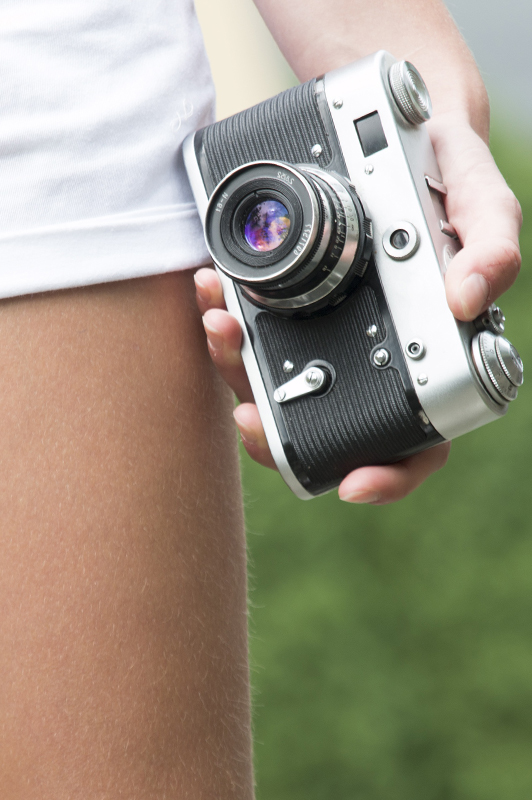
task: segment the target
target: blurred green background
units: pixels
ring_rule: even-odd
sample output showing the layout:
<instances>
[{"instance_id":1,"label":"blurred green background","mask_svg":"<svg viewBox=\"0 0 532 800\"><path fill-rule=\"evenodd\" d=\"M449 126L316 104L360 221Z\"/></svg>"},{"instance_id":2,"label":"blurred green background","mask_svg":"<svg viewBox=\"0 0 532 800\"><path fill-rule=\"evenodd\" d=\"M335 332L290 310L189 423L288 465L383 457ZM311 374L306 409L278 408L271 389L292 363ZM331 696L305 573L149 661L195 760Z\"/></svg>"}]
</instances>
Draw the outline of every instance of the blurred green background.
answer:
<instances>
[{"instance_id":1,"label":"blurred green background","mask_svg":"<svg viewBox=\"0 0 532 800\"><path fill-rule=\"evenodd\" d=\"M334 494L305 503L294 498L279 476L242 457L250 555L251 647L258 800L532 800L532 479L532 384L527 381L506 418L455 441L448 466L409 498L391 507L354 507L340 502ZM294 81L249 0L224 3L196 0L219 93L219 116L226 116L281 90ZM526 224L532 217L532 152L529 136L520 137L501 122L491 140L497 163L522 204ZM532 279L526 267L532 257L532 226L525 224L522 240L524 269L518 283L502 300L509 335L528 366L532 364L531 319Z\"/></svg>"},{"instance_id":2,"label":"blurred green background","mask_svg":"<svg viewBox=\"0 0 532 800\"><path fill-rule=\"evenodd\" d=\"M259 467L243 454L251 582L251 638L258 800L530 800L532 793L532 383L526 382L505 418L455 441L448 466L402 503L383 507L348 506L332 494L304 503L293 496L278 475ZM493 136L493 149L500 167L522 204L525 219L532 219L532 157L529 145L500 133ZM531 319L532 277L525 267L517 285L504 296L503 309L508 319L507 332L527 364L532 364ZM527 226L522 237L524 265L532 259L532 229Z\"/></svg>"},{"instance_id":3,"label":"blurred green background","mask_svg":"<svg viewBox=\"0 0 532 800\"><path fill-rule=\"evenodd\" d=\"M251 581L251 645L255 715L258 800L530 800L532 793L532 383L526 382L505 418L454 441L449 464L409 498L393 506L357 507L341 503L334 493L305 503L295 498L277 475L256 465L243 454ZM525 219L532 219L532 154L527 144L497 133L493 138L494 157L522 204ZM532 364L531 319L532 278L525 266L518 283L503 299L508 334L527 364ZM522 237L524 265L532 260L532 229L527 226Z\"/></svg>"}]
</instances>

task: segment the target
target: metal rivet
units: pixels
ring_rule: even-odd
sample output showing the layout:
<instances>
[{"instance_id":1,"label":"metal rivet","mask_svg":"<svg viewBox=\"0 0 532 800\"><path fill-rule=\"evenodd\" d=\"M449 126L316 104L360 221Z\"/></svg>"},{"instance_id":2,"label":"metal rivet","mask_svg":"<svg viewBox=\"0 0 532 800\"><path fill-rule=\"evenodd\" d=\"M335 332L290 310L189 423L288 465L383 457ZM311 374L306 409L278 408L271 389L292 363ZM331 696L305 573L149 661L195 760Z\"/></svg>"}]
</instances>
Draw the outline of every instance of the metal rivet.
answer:
<instances>
[{"instance_id":1,"label":"metal rivet","mask_svg":"<svg viewBox=\"0 0 532 800\"><path fill-rule=\"evenodd\" d=\"M418 384L422 386L426 385L428 382L428 377L426 374L422 373L418 375L417 380Z\"/></svg>"},{"instance_id":2,"label":"metal rivet","mask_svg":"<svg viewBox=\"0 0 532 800\"><path fill-rule=\"evenodd\" d=\"M294 367L294 365L291 361L287 360L283 363L283 370L285 373L289 373L293 371Z\"/></svg>"},{"instance_id":3,"label":"metal rivet","mask_svg":"<svg viewBox=\"0 0 532 800\"><path fill-rule=\"evenodd\" d=\"M493 315L494 319L497 324L501 324L505 322L505 317L502 311L499 307L495 306L493 309Z\"/></svg>"},{"instance_id":4,"label":"metal rivet","mask_svg":"<svg viewBox=\"0 0 532 800\"><path fill-rule=\"evenodd\" d=\"M369 175L373 173L374 172L374 168L373 165L369 164L367 164L364 170L367 175Z\"/></svg>"},{"instance_id":5,"label":"metal rivet","mask_svg":"<svg viewBox=\"0 0 532 800\"><path fill-rule=\"evenodd\" d=\"M495 305L492 310L492 314L494 325L499 333L504 333L506 320L505 316L500 308Z\"/></svg>"},{"instance_id":6,"label":"metal rivet","mask_svg":"<svg viewBox=\"0 0 532 800\"><path fill-rule=\"evenodd\" d=\"M422 411L418 411L418 416L421 421L424 425L429 425L430 421L426 414Z\"/></svg>"},{"instance_id":7,"label":"metal rivet","mask_svg":"<svg viewBox=\"0 0 532 800\"><path fill-rule=\"evenodd\" d=\"M311 368L306 372L305 377L306 382L309 386L316 387L320 386L323 381L323 374L321 371Z\"/></svg>"},{"instance_id":8,"label":"metal rivet","mask_svg":"<svg viewBox=\"0 0 532 800\"><path fill-rule=\"evenodd\" d=\"M411 359L416 360L420 360L425 354L425 347L423 343L420 339L414 339L407 343L405 350L407 354Z\"/></svg>"},{"instance_id":9,"label":"metal rivet","mask_svg":"<svg viewBox=\"0 0 532 800\"><path fill-rule=\"evenodd\" d=\"M375 352L373 356L373 360L376 365L381 367L386 365L390 359L390 354L385 348L381 348Z\"/></svg>"},{"instance_id":10,"label":"metal rivet","mask_svg":"<svg viewBox=\"0 0 532 800\"><path fill-rule=\"evenodd\" d=\"M375 324L371 324L366 331L367 336L373 338L375 338L378 332L378 328Z\"/></svg>"},{"instance_id":11,"label":"metal rivet","mask_svg":"<svg viewBox=\"0 0 532 800\"><path fill-rule=\"evenodd\" d=\"M398 220L384 232L382 239L382 244L387 255L395 260L402 261L412 256L416 251L420 242L420 238L417 229L409 222L405 220Z\"/></svg>"},{"instance_id":12,"label":"metal rivet","mask_svg":"<svg viewBox=\"0 0 532 800\"><path fill-rule=\"evenodd\" d=\"M322 149L321 145L317 144L315 144L311 149L311 153L315 158L319 158L323 152Z\"/></svg>"},{"instance_id":13,"label":"metal rivet","mask_svg":"<svg viewBox=\"0 0 532 800\"><path fill-rule=\"evenodd\" d=\"M343 100L339 98L333 101L333 105L335 109L339 109L342 108L343 104Z\"/></svg>"},{"instance_id":14,"label":"metal rivet","mask_svg":"<svg viewBox=\"0 0 532 800\"><path fill-rule=\"evenodd\" d=\"M282 402L286 397L286 392L285 390L280 388L275 391L274 397L278 402Z\"/></svg>"}]
</instances>

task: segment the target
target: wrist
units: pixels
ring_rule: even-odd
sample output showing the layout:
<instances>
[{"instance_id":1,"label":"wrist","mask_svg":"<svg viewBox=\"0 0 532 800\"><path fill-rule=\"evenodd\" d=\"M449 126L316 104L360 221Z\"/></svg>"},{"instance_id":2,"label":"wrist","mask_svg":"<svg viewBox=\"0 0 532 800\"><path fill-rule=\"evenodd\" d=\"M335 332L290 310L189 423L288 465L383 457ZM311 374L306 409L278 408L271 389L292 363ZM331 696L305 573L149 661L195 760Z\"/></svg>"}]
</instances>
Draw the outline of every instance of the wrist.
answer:
<instances>
[{"instance_id":1,"label":"wrist","mask_svg":"<svg viewBox=\"0 0 532 800\"><path fill-rule=\"evenodd\" d=\"M490 107L487 91L476 66L468 69L463 68L443 70L435 74L433 70L425 70L420 64L419 69L427 83L433 104L434 113L429 125L432 137L439 131L445 133L458 127L469 127L487 144L489 140L490 114Z\"/></svg>"},{"instance_id":2,"label":"wrist","mask_svg":"<svg viewBox=\"0 0 532 800\"><path fill-rule=\"evenodd\" d=\"M482 119L474 121L467 109L456 108L448 111L435 113L427 125L432 144L441 170L447 172L451 167L454 174L456 165L454 162L458 155L467 152L472 156L473 152L476 159L491 160L489 149L489 113Z\"/></svg>"}]
</instances>

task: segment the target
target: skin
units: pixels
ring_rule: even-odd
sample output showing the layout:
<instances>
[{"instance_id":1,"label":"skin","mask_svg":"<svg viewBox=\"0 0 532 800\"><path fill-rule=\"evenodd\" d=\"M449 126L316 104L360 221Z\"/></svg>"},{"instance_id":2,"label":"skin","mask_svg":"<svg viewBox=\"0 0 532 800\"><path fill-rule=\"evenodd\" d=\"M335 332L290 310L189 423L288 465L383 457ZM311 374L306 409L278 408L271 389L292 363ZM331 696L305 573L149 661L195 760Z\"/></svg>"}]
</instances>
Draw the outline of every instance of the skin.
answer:
<instances>
[{"instance_id":1,"label":"skin","mask_svg":"<svg viewBox=\"0 0 532 800\"><path fill-rule=\"evenodd\" d=\"M489 104L485 88L472 56L443 4L432 0L375 0L369 3L358 0L330 0L325 17L321 0L295 0L287 4L279 0L256 0L256 4L299 80L306 80L383 48L401 59L411 60L424 76L433 102L433 115L428 128L448 193L446 200L447 216L458 232L463 248L448 268L445 285L449 307L458 320L473 320L510 286L519 272L521 261L518 238L522 220L520 207L497 168L489 150ZM241 334L238 323L226 312L219 282L213 270L202 269L196 274L197 302L203 317L211 359L241 402L234 415L246 450L258 463L275 468L240 357ZM451 445L445 443L391 466L361 468L349 474L339 486L339 498L350 502L382 504L400 500L446 463Z\"/></svg>"},{"instance_id":2,"label":"skin","mask_svg":"<svg viewBox=\"0 0 532 800\"><path fill-rule=\"evenodd\" d=\"M235 434L231 418L232 396L210 363L195 302L192 272L182 273L1 301L0 486L0 794L3 800L163 800L249 799L253 796L247 650L246 557Z\"/></svg>"},{"instance_id":3,"label":"skin","mask_svg":"<svg viewBox=\"0 0 532 800\"><path fill-rule=\"evenodd\" d=\"M178 800L249 800L253 797L247 646L245 541L235 438L230 418L232 395L212 364L243 401L235 413L249 453L263 463L273 465L240 360L240 331L224 308L218 280L211 269L196 274L198 300L208 334L209 356L196 306L191 272L0 301L1 372L0 425L0 793L3 800ZM454 261L447 288L451 308L460 318L470 318L508 286L517 273L519 213L487 150L487 105L478 75L456 31L435 3L327 2L326 25L319 0L270 1L258 5L302 80L365 54L354 45L363 39L369 52L384 46L400 57L412 57L427 78L438 109L431 132L449 190L449 214L466 247ZM439 447L393 467L360 470L347 477L339 490L344 498L382 502L400 498L446 461L447 447ZM452 73L459 82L455 105L445 104L445 83ZM487 287L463 281L479 274L486 279Z\"/></svg>"}]
</instances>

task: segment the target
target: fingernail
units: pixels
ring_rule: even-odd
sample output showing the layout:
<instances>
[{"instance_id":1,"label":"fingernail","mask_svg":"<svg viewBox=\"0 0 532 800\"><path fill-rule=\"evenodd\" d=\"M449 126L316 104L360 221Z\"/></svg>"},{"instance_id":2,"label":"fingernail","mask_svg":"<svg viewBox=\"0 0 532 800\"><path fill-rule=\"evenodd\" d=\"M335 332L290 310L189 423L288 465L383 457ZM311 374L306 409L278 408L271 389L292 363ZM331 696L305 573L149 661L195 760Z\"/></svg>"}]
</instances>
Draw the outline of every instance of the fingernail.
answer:
<instances>
[{"instance_id":1,"label":"fingernail","mask_svg":"<svg viewBox=\"0 0 532 800\"><path fill-rule=\"evenodd\" d=\"M209 343L213 350L219 350L223 349L223 338L218 330L211 326L205 319L205 317L202 318L203 323L208 339Z\"/></svg>"},{"instance_id":2,"label":"fingernail","mask_svg":"<svg viewBox=\"0 0 532 800\"><path fill-rule=\"evenodd\" d=\"M247 426L239 421L235 417L235 421L239 430L241 436L244 443L251 445L256 445L258 440L256 434Z\"/></svg>"},{"instance_id":3,"label":"fingernail","mask_svg":"<svg viewBox=\"0 0 532 800\"><path fill-rule=\"evenodd\" d=\"M479 315L486 305L488 298L490 289L487 280L481 275L476 273L467 277L462 283L460 289L460 299L464 315L467 318L472 319Z\"/></svg>"},{"instance_id":4,"label":"fingernail","mask_svg":"<svg viewBox=\"0 0 532 800\"><path fill-rule=\"evenodd\" d=\"M204 302L207 303L211 300L211 295L209 289L201 283L200 279L198 277L196 273L194 276L194 280L198 297Z\"/></svg>"},{"instance_id":5,"label":"fingernail","mask_svg":"<svg viewBox=\"0 0 532 800\"><path fill-rule=\"evenodd\" d=\"M381 498L380 493L373 491L363 490L359 490L342 496L340 496L340 500L347 502L363 504L361 503L373 503L378 502Z\"/></svg>"}]
</instances>

